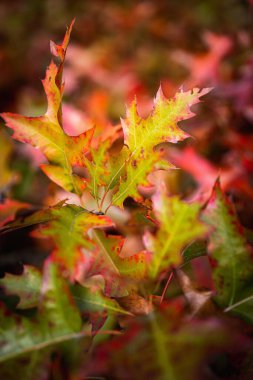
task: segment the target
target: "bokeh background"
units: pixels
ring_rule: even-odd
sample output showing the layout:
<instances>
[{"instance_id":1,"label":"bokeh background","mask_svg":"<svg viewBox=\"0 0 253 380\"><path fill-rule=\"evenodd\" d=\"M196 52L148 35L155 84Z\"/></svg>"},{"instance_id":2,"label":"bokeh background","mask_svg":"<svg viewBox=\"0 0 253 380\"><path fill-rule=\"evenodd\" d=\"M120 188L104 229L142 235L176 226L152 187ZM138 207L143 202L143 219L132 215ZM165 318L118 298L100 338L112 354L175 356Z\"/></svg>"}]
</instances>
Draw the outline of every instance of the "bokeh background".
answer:
<instances>
[{"instance_id":1,"label":"bokeh background","mask_svg":"<svg viewBox=\"0 0 253 380\"><path fill-rule=\"evenodd\" d=\"M95 89L109 93L117 93L117 100L121 105L133 92L139 94L141 90L149 94L155 91L160 81L172 82L174 86L182 84L192 75L198 85L215 84L219 81L229 81L239 77L241 66L250 58L252 14L252 3L247 0L211 0L203 2L199 0L183 1L170 0L150 1L107 1L97 0L93 1L33 0L1 0L0 9L1 23L0 27L1 49L0 61L1 75L0 83L1 89L1 110L28 108L27 101L39 106L42 91L38 79L44 76L45 67L50 60L49 39L60 40L64 33L66 25L76 16L77 20L72 35L72 42L69 51L69 61L73 72L67 74L67 99L73 103L77 103L77 98ZM122 104L120 109L112 107L110 116L118 118L122 111Z\"/></svg>"}]
</instances>

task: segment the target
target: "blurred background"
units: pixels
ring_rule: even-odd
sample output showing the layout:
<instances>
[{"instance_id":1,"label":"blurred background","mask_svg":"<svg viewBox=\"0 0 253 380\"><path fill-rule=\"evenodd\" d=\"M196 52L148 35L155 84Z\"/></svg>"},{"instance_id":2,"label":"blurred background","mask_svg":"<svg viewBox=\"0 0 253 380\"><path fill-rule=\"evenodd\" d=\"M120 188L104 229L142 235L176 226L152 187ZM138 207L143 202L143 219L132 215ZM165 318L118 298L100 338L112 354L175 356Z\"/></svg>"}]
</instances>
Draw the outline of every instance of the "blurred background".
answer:
<instances>
[{"instance_id":1,"label":"blurred background","mask_svg":"<svg viewBox=\"0 0 253 380\"><path fill-rule=\"evenodd\" d=\"M108 101L108 116L117 120L124 110L123 103L135 94L143 96L154 94L160 82L164 83L169 90L182 84L203 86L229 83L246 75L244 64L250 64L251 56L251 44L252 6L249 0L208 0L204 2L200 0L182 1L171 0L149 1L105 1L101 0L89 1L75 0L71 1L57 0L0 0L0 36L1 40L0 61L1 77L0 82L1 110L22 110L37 113L44 103L43 92L38 79L44 77L45 68L50 59L49 40L60 41L64 34L66 27L75 16L76 21L68 54L69 67L65 73L66 83L66 100L86 111L86 103L96 96Z\"/></svg>"}]
</instances>

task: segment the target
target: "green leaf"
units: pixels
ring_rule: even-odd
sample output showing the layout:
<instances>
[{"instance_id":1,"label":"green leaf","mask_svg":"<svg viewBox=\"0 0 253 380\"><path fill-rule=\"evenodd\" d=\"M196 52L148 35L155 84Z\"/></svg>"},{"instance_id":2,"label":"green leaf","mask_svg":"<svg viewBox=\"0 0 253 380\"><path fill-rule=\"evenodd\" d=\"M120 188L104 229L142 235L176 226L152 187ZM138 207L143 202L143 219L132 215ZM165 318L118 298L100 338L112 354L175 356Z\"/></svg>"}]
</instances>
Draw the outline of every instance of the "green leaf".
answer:
<instances>
[{"instance_id":1,"label":"green leaf","mask_svg":"<svg viewBox=\"0 0 253 380\"><path fill-rule=\"evenodd\" d=\"M165 98L160 87L157 93L154 104L154 108L151 114L145 119L141 118L138 113L136 99L132 104L130 108L127 112L127 118L122 123L124 134L124 143L129 147L130 151L135 153L143 149L147 152L153 152L153 147L158 144L164 142L170 142L175 143L184 139L189 136L189 135L179 128L177 124L180 121L188 119L194 116L194 114L190 109L193 105L199 102L199 98L207 94L210 90L209 88L200 91L197 87L191 91L181 91L174 96L174 98L170 99Z\"/></svg>"},{"instance_id":2,"label":"green leaf","mask_svg":"<svg viewBox=\"0 0 253 380\"><path fill-rule=\"evenodd\" d=\"M138 115L136 99L127 111L127 118L121 121L124 133L124 142L125 146L119 155L118 160L122 163L120 167L112 168L112 177L111 182L115 182L115 178L121 178L120 185L113 197L112 204L122 207L124 199L130 196L139 201L140 196L137 191L137 185L147 186L147 175L155 169L164 168L168 169L174 166L167 162L166 168L159 151L154 152L154 147L161 143L167 142L176 143L190 136L178 127L178 122L194 116L194 113L190 110L191 106L199 102L199 98L208 93L211 89L204 89L200 91L196 88L191 91L177 93L173 99L166 99L161 90L159 88L154 104L153 112L145 119Z\"/></svg>"},{"instance_id":3,"label":"green leaf","mask_svg":"<svg viewBox=\"0 0 253 380\"><path fill-rule=\"evenodd\" d=\"M209 243L208 250L212 258L216 263L213 269L213 277L217 293L216 298L217 302L223 307L228 307L240 300L242 290L253 277L253 262L250 256L250 252L246 242L243 229L238 220L234 210L233 206L227 197L223 193L220 186L219 180L217 180L214 187L210 198L203 216L203 220L213 228L213 232L209 235Z\"/></svg>"},{"instance_id":4,"label":"green leaf","mask_svg":"<svg viewBox=\"0 0 253 380\"><path fill-rule=\"evenodd\" d=\"M183 255L184 263L187 263L196 258L207 255L207 245L206 241L194 241L194 242L185 248L182 254Z\"/></svg>"},{"instance_id":5,"label":"green leaf","mask_svg":"<svg viewBox=\"0 0 253 380\"><path fill-rule=\"evenodd\" d=\"M81 207L74 205L67 205L63 206L64 200L55 206L47 209L41 210L25 218L22 218L8 224L1 229L2 232L8 232L20 228L37 224L40 224L40 228L33 235L36 237L51 237L54 243L55 248L51 254L51 259L59 264L65 274L69 276L71 280L78 279L84 267L89 271L91 256L96 254L92 252L97 250L96 243L89 234L90 230L96 228L113 226L113 222L106 216L93 214ZM42 223L48 223L43 226Z\"/></svg>"},{"instance_id":6,"label":"green leaf","mask_svg":"<svg viewBox=\"0 0 253 380\"><path fill-rule=\"evenodd\" d=\"M0 314L1 323L0 332L0 363L12 359L22 355L27 355L47 348L50 349L63 342L69 341L73 339L79 339L90 335L90 331L82 328L82 321L78 310L74 303L66 282L55 265L48 262L45 267L41 292L40 306L36 317L31 319L10 314L4 307L1 307Z\"/></svg>"},{"instance_id":7,"label":"green leaf","mask_svg":"<svg viewBox=\"0 0 253 380\"><path fill-rule=\"evenodd\" d=\"M45 223L55 218L53 214L52 210L56 209L60 210L65 203L65 200L60 202L54 206L48 208L42 209L36 212L31 213L31 214L24 217L17 217L12 221L6 224L2 227L0 228L0 232L2 233L11 232L17 229L23 228L31 226ZM10 209L16 209L16 204L19 208L23 208L22 205L26 205L19 202L8 200L9 203L10 201ZM1 209L1 204L0 206L0 211Z\"/></svg>"},{"instance_id":8,"label":"green leaf","mask_svg":"<svg viewBox=\"0 0 253 380\"><path fill-rule=\"evenodd\" d=\"M41 288L42 280L40 271L36 268L28 265L24 265L24 269L22 275L5 274L5 277L0 279L0 286L4 288L6 295L18 295L20 299L17 308L22 309L31 308L37 306L39 298Z\"/></svg>"},{"instance_id":9,"label":"green leaf","mask_svg":"<svg viewBox=\"0 0 253 380\"><path fill-rule=\"evenodd\" d=\"M128 197L132 197L135 201L139 202L143 199L138 190L139 185L146 187L150 187L150 183L147 178L151 171L161 168L158 164L159 160L162 162L160 152L153 152L152 154L145 156L144 153L142 159L138 162L131 159L129 161L126 161L127 175L121 178L118 190L113 197L113 204L116 206L122 207L124 200ZM171 167L168 163L167 169Z\"/></svg>"},{"instance_id":10,"label":"green leaf","mask_svg":"<svg viewBox=\"0 0 253 380\"><path fill-rule=\"evenodd\" d=\"M89 262L89 257L86 251L91 251L95 249L94 241L90 238L88 234L91 229L108 226L112 226L112 222L108 217L99 215L93 214L78 206L74 205L67 205L60 208L52 208L51 213L51 221L45 227L40 230L40 235L52 238L56 247L51 255L52 260L58 263L69 277L73 280L78 277L79 272L82 268L84 264Z\"/></svg>"},{"instance_id":11,"label":"green leaf","mask_svg":"<svg viewBox=\"0 0 253 380\"><path fill-rule=\"evenodd\" d=\"M200 204L196 203L187 203L181 200L177 197L168 197L164 188L163 187L161 192L157 192L153 197L153 206L156 218L159 224L158 229L155 235L147 231L143 238L147 249L152 253L151 261L149 265L149 273L152 278L156 278L162 270L168 270L172 265L174 266L179 265L182 261L182 249L197 238L203 238L206 231L205 226L198 220L198 216L200 209Z\"/></svg>"},{"instance_id":12,"label":"green leaf","mask_svg":"<svg viewBox=\"0 0 253 380\"><path fill-rule=\"evenodd\" d=\"M101 291L95 287L93 289L92 287L78 286L78 290L76 287L73 290L73 297L79 308L82 312L86 312L90 313L95 312L102 312L106 311L109 314L114 314L133 315L131 313L121 307L116 300L105 296Z\"/></svg>"},{"instance_id":13,"label":"green leaf","mask_svg":"<svg viewBox=\"0 0 253 380\"><path fill-rule=\"evenodd\" d=\"M42 298L40 308L39 307L40 318L48 323L54 322L53 335L60 335L64 333L75 332L79 332L82 325L81 316L73 300L67 283L61 274L58 267L51 261L47 261L45 265L43 276L43 281L41 290Z\"/></svg>"},{"instance_id":14,"label":"green leaf","mask_svg":"<svg viewBox=\"0 0 253 380\"><path fill-rule=\"evenodd\" d=\"M16 229L33 225L40 224L40 228L32 234L36 237L51 237L54 243L55 248L51 255L52 260L58 263L68 276L73 280L78 277L79 273L85 264L89 264L90 254L86 251L93 251L96 247L96 245L89 235L89 231L94 228L113 226L113 222L106 216L94 214L79 206L69 204L64 206L65 200L56 205L47 209L41 210L23 218L18 219L2 227L0 232L9 232Z\"/></svg>"},{"instance_id":15,"label":"green leaf","mask_svg":"<svg viewBox=\"0 0 253 380\"><path fill-rule=\"evenodd\" d=\"M100 143L98 149L91 149L91 160L85 159L85 165L87 170L89 174L90 179L87 184L87 186L95 200L99 201L99 187L106 186L110 178L110 170L108 166L109 157L108 150L110 146L110 140L105 140Z\"/></svg>"}]
</instances>

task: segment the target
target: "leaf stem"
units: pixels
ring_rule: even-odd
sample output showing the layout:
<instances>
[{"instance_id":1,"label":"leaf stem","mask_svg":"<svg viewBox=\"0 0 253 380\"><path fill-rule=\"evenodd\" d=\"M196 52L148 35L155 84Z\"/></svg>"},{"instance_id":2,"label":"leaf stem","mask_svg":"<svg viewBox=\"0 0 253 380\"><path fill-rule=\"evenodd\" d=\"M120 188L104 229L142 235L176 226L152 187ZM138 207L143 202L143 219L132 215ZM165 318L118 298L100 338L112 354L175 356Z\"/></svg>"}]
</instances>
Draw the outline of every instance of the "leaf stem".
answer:
<instances>
[{"instance_id":1,"label":"leaf stem","mask_svg":"<svg viewBox=\"0 0 253 380\"><path fill-rule=\"evenodd\" d=\"M173 277L173 272L171 272L169 276L165 286L162 293L160 301L160 303L161 305L163 301L167 290L169 285L170 284Z\"/></svg>"},{"instance_id":2,"label":"leaf stem","mask_svg":"<svg viewBox=\"0 0 253 380\"><path fill-rule=\"evenodd\" d=\"M106 189L101 200L100 207L99 205L99 210L102 211L102 208L106 197L108 193L109 189L107 191Z\"/></svg>"},{"instance_id":3,"label":"leaf stem","mask_svg":"<svg viewBox=\"0 0 253 380\"><path fill-rule=\"evenodd\" d=\"M52 345L58 344L63 342L66 341L74 339L80 339L84 337L91 337L93 336L92 332L88 331L83 331L76 333L72 333L60 336L57 336L49 340L44 340L43 342L37 343L25 348L22 348L18 351L11 352L3 354L0 357L0 363L17 357L21 355L23 355L36 351L41 350ZM103 331L98 331L97 334L102 335L121 335L123 334L119 331L113 330L107 330Z\"/></svg>"},{"instance_id":4,"label":"leaf stem","mask_svg":"<svg viewBox=\"0 0 253 380\"><path fill-rule=\"evenodd\" d=\"M109 209L112 205L112 202L110 202L110 203L105 210L105 215Z\"/></svg>"},{"instance_id":5,"label":"leaf stem","mask_svg":"<svg viewBox=\"0 0 253 380\"><path fill-rule=\"evenodd\" d=\"M159 378L163 379L176 380L176 376L175 375L173 366L172 361L170 357L170 351L168 350L168 346L166 341L167 337L163 330L162 331L160 326L154 315L151 315L150 322L151 320L151 325L153 336L154 343L156 350L156 354L157 360L159 364L161 372L161 377Z\"/></svg>"},{"instance_id":6,"label":"leaf stem","mask_svg":"<svg viewBox=\"0 0 253 380\"><path fill-rule=\"evenodd\" d=\"M110 189L110 187L113 182L118 175L124 167L126 164L126 159L124 162L114 175L111 179L105 190L105 192L103 196L101 201L100 208L102 209L103 204L108 193ZM130 158L131 154L130 155L128 159Z\"/></svg>"},{"instance_id":7,"label":"leaf stem","mask_svg":"<svg viewBox=\"0 0 253 380\"><path fill-rule=\"evenodd\" d=\"M252 295L248 297L240 301L239 301L236 303L227 307L225 310L224 308L224 312L228 312L241 305L249 301L253 300L253 295Z\"/></svg>"}]
</instances>

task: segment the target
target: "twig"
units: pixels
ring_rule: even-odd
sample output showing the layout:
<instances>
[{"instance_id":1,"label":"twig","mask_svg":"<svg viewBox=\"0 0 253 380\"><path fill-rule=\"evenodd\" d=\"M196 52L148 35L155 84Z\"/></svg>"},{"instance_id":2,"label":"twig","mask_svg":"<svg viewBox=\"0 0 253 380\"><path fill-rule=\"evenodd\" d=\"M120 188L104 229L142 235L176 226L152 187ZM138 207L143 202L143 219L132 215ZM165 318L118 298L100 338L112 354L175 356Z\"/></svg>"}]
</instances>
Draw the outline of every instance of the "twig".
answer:
<instances>
[{"instance_id":1,"label":"twig","mask_svg":"<svg viewBox=\"0 0 253 380\"><path fill-rule=\"evenodd\" d=\"M161 305L162 303L164 298L169 285L170 284L173 277L173 272L171 272L164 288L161 296L160 303Z\"/></svg>"}]
</instances>

